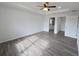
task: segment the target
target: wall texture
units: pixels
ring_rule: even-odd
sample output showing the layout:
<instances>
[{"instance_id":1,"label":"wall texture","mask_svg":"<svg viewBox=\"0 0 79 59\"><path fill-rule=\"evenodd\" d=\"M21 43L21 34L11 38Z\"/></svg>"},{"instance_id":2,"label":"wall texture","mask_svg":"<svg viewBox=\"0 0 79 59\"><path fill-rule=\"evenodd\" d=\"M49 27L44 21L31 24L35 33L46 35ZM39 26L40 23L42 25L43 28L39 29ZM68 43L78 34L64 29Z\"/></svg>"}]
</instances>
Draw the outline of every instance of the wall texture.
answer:
<instances>
[{"instance_id":1,"label":"wall texture","mask_svg":"<svg viewBox=\"0 0 79 59\"><path fill-rule=\"evenodd\" d=\"M44 29L43 27L44 31L45 31L49 32L49 20L50 18L45 16L44 23Z\"/></svg>"},{"instance_id":2,"label":"wall texture","mask_svg":"<svg viewBox=\"0 0 79 59\"><path fill-rule=\"evenodd\" d=\"M60 27L61 25L61 31L65 31L65 23L66 17L60 17L61 23Z\"/></svg>"},{"instance_id":3,"label":"wall texture","mask_svg":"<svg viewBox=\"0 0 79 59\"><path fill-rule=\"evenodd\" d=\"M73 38L77 38L77 24L78 16L66 16L66 20L65 29L65 36L68 36Z\"/></svg>"},{"instance_id":4,"label":"wall texture","mask_svg":"<svg viewBox=\"0 0 79 59\"><path fill-rule=\"evenodd\" d=\"M79 41L79 18L78 16L77 28L77 37Z\"/></svg>"},{"instance_id":5,"label":"wall texture","mask_svg":"<svg viewBox=\"0 0 79 59\"><path fill-rule=\"evenodd\" d=\"M78 52L78 56L79 54L79 17L78 20L77 25L78 23L77 30L77 40Z\"/></svg>"},{"instance_id":6,"label":"wall texture","mask_svg":"<svg viewBox=\"0 0 79 59\"><path fill-rule=\"evenodd\" d=\"M60 17L55 17L55 21L54 32L56 35L61 29L61 21Z\"/></svg>"},{"instance_id":7,"label":"wall texture","mask_svg":"<svg viewBox=\"0 0 79 59\"><path fill-rule=\"evenodd\" d=\"M3 42L17 38L28 35L38 32L43 31L43 22L44 16L39 14L34 13L27 10L22 10L21 8L21 10L17 8L13 8L15 7L11 8L8 6L1 6L0 4L0 43Z\"/></svg>"}]
</instances>

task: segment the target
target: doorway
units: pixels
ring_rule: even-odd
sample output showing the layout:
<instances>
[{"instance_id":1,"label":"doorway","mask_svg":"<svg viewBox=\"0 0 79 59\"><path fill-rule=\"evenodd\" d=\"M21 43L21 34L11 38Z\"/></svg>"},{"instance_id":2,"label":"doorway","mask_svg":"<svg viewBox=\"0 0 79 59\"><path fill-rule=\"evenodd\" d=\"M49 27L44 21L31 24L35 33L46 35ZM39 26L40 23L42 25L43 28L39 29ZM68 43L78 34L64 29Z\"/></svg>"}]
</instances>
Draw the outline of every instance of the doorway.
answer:
<instances>
[{"instance_id":1,"label":"doorway","mask_svg":"<svg viewBox=\"0 0 79 59\"><path fill-rule=\"evenodd\" d=\"M52 32L55 30L54 29L55 21L55 17L51 17L49 20L49 32L53 31Z\"/></svg>"}]
</instances>

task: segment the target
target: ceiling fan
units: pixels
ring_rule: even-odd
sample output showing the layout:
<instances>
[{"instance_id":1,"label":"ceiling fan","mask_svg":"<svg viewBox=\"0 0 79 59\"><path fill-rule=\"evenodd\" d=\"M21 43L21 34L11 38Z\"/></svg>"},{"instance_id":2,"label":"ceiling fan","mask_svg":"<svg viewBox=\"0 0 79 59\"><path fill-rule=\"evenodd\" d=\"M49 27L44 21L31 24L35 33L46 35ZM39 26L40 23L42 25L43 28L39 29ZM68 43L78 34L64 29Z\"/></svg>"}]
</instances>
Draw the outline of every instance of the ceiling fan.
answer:
<instances>
[{"instance_id":1,"label":"ceiling fan","mask_svg":"<svg viewBox=\"0 0 79 59\"><path fill-rule=\"evenodd\" d=\"M46 2L42 5L44 6L40 6L38 7L43 7L39 10L50 11L50 8L56 8L56 6L49 6L49 2Z\"/></svg>"}]
</instances>

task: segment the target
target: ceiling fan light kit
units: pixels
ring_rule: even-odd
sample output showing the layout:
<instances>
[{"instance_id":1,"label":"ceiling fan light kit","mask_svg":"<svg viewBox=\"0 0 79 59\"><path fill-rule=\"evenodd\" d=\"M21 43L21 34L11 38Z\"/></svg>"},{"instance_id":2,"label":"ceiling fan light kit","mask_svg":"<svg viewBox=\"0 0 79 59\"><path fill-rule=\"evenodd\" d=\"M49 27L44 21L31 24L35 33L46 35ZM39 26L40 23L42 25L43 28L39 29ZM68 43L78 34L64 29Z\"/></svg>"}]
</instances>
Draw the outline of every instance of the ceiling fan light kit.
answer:
<instances>
[{"instance_id":1,"label":"ceiling fan light kit","mask_svg":"<svg viewBox=\"0 0 79 59\"><path fill-rule=\"evenodd\" d=\"M49 6L49 2L45 2L42 7L41 5L40 7L41 7L43 8L39 10L50 11L49 7L50 8L56 8L56 6Z\"/></svg>"},{"instance_id":2,"label":"ceiling fan light kit","mask_svg":"<svg viewBox=\"0 0 79 59\"><path fill-rule=\"evenodd\" d=\"M44 11L48 11L48 8L43 8Z\"/></svg>"}]
</instances>

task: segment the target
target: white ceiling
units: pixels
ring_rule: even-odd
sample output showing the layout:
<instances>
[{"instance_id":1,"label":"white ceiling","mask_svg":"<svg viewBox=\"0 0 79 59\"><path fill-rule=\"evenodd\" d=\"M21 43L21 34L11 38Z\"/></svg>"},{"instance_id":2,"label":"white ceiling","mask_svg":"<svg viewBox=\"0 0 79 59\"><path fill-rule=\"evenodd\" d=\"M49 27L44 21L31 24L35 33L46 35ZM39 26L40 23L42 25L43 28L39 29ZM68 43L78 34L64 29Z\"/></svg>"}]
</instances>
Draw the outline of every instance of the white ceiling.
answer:
<instances>
[{"instance_id":1,"label":"white ceiling","mask_svg":"<svg viewBox=\"0 0 79 59\"><path fill-rule=\"evenodd\" d=\"M49 5L56 5L58 7L54 8L51 8L50 11L46 12L49 14L53 13L66 12L70 11L74 12L79 10L79 2L49 2ZM5 2L5 4L6 4L10 5L8 4L19 7L30 10L31 11L41 14L45 15L47 13L44 11L39 9L41 9L41 8L37 6L42 5L43 5L44 2L13 2L15 3L11 2L7 2L9 3ZM62 8L57 8L60 7ZM1 3L0 2L0 4L1 4Z\"/></svg>"}]
</instances>

